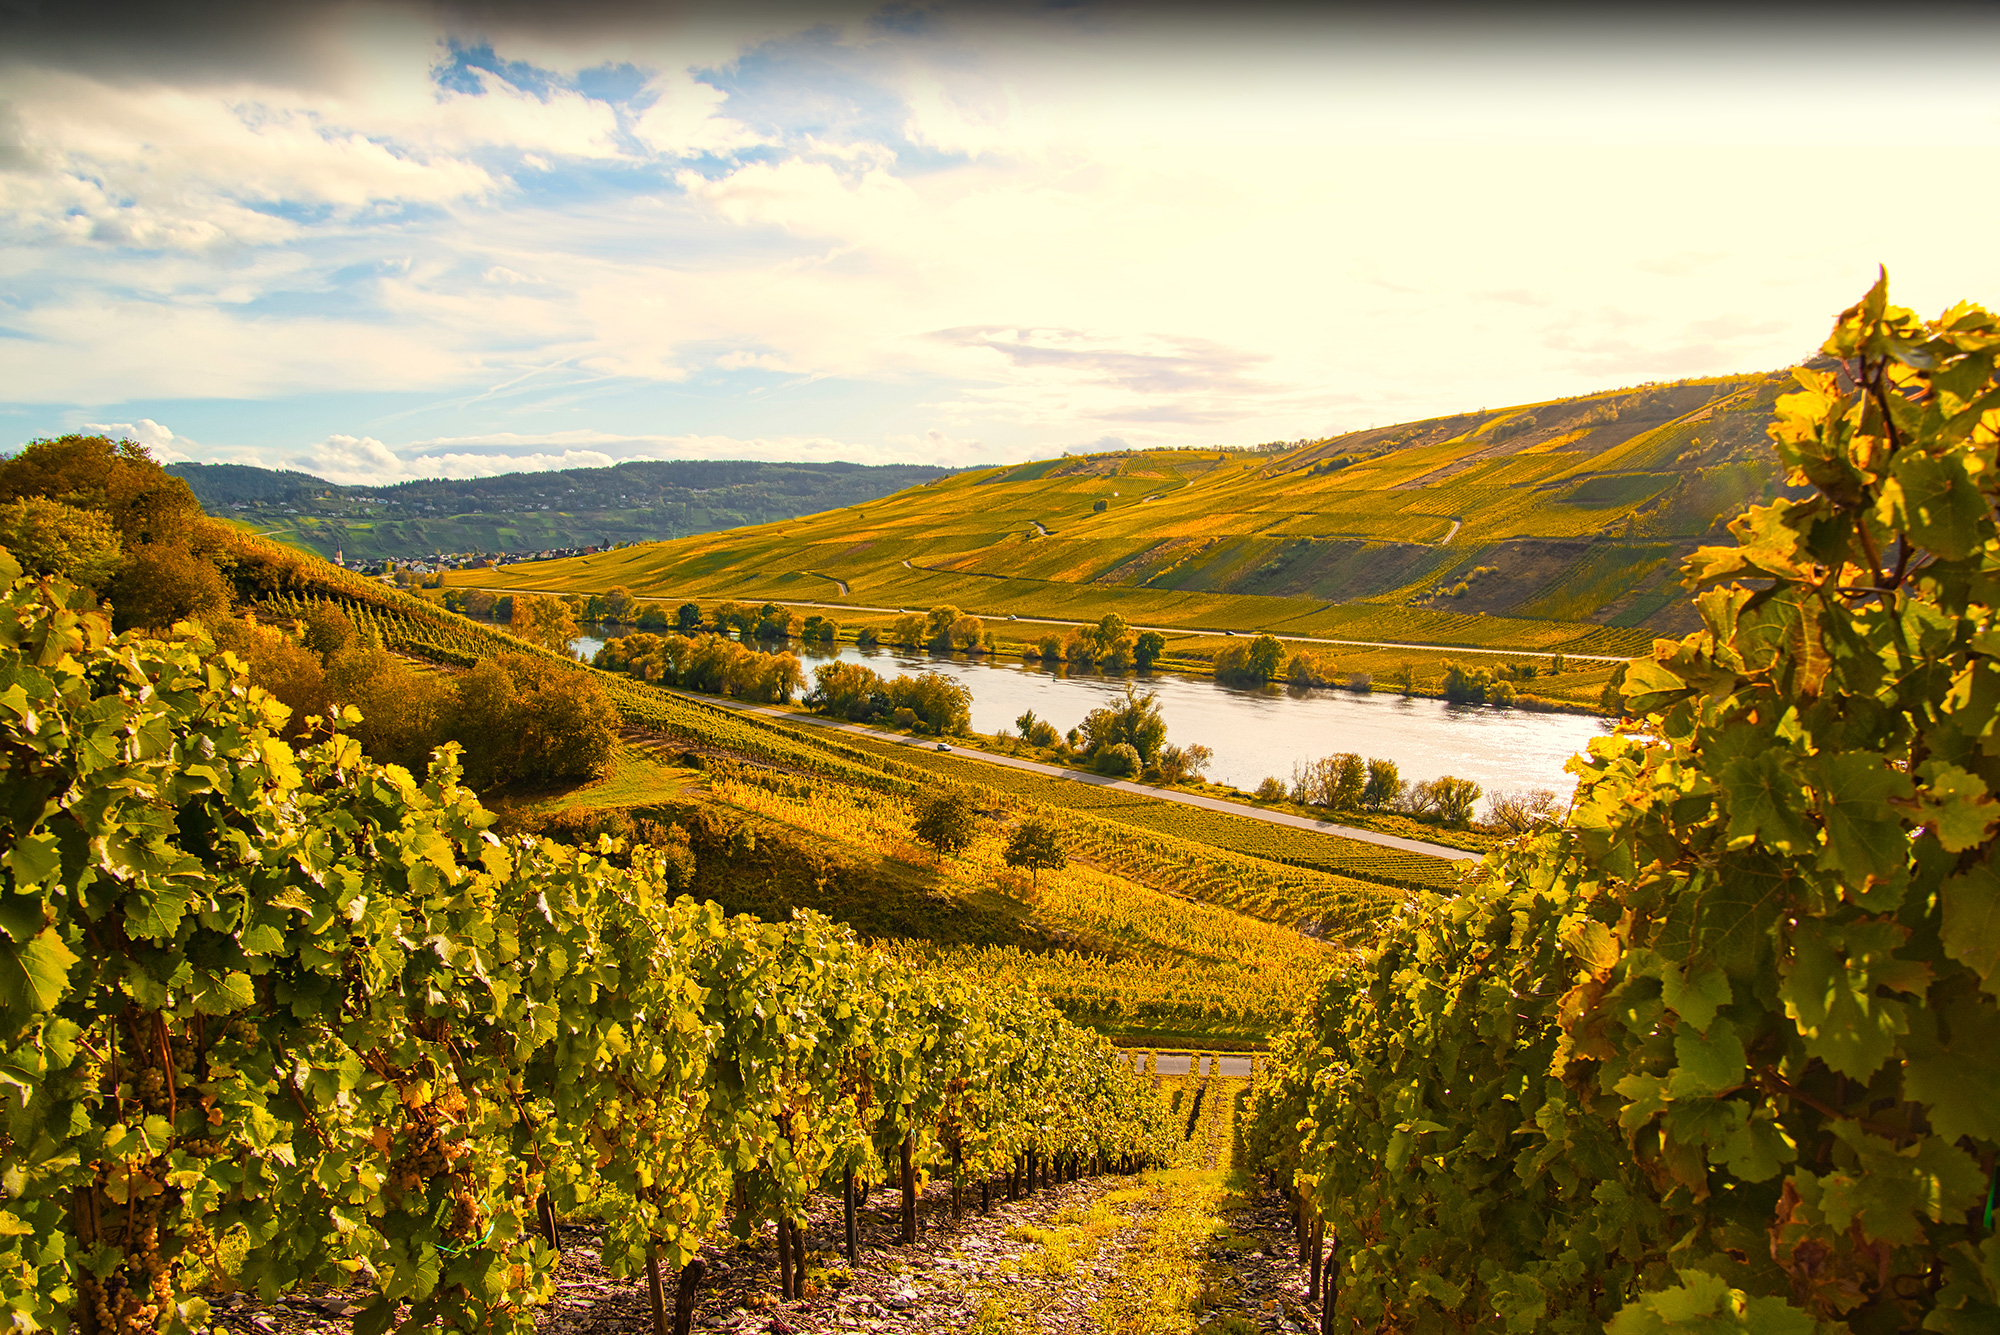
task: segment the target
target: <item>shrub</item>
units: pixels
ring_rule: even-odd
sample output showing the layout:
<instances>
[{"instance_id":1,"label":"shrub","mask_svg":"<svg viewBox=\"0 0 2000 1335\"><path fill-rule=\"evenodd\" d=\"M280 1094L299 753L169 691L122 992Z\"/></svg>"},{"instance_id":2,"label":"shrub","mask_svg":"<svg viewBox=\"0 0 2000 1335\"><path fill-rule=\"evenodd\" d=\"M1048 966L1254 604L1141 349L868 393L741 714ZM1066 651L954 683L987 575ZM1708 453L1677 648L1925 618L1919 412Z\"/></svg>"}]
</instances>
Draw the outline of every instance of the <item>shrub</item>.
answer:
<instances>
[{"instance_id":1,"label":"shrub","mask_svg":"<svg viewBox=\"0 0 2000 1335\"><path fill-rule=\"evenodd\" d=\"M1289 789L1283 780L1275 776L1269 776L1262 780L1255 791L1255 796L1260 800L1273 802L1286 800Z\"/></svg>"},{"instance_id":2,"label":"shrub","mask_svg":"<svg viewBox=\"0 0 2000 1335\"><path fill-rule=\"evenodd\" d=\"M1131 777L1140 773L1143 763L1139 751L1129 743L1119 742L1096 751L1093 760L1094 765L1100 772L1118 777Z\"/></svg>"},{"instance_id":3,"label":"shrub","mask_svg":"<svg viewBox=\"0 0 2000 1335\"><path fill-rule=\"evenodd\" d=\"M1092 507L1093 513L1103 513L1107 511L1108 507L1108 501L1104 499L1099 499L1094 501Z\"/></svg>"},{"instance_id":4,"label":"shrub","mask_svg":"<svg viewBox=\"0 0 2000 1335\"><path fill-rule=\"evenodd\" d=\"M898 706L892 709L891 720L896 728L908 731L916 730L920 724L920 720L915 711L907 706Z\"/></svg>"},{"instance_id":5,"label":"shrub","mask_svg":"<svg viewBox=\"0 0 2000 1335\"><path fill-rule=\"evenodd\" d=\"M1043 748L1054 748L1062 742L1061 735L1053 725L1035 715L1034 711L1028 710L1016 720L1016 726L1023 740L1032 746Z\"/></svg>"},{"instance_id":6,"label":"shrub","mask_svg":"<svg viewBox=\"0 0 2000 1335\"><path fill-rule=\"evenodd\" d=\"M1191 745L1187 747L1167 746L1162 749L1157 764L1160 781L1168 786L1201 779L1206 769L1213 759L1212 749L1202 745Z\"/></svg>"}]
</instances>

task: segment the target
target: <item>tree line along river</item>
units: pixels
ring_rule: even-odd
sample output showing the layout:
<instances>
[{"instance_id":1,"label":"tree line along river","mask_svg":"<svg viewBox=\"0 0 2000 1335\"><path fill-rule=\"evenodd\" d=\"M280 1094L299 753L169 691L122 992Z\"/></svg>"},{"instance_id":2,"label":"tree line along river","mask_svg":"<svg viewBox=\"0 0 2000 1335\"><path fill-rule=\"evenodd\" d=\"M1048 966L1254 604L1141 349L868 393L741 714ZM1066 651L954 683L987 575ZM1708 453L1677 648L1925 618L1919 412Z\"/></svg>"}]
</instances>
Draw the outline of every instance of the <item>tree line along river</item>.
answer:
<instances>
[{"instance_id":1,"label":"tree line along river","mask_svg":"<svg viewBox=\"0 0 2000 1335\"><path fill-rule=\"evenodd\" d=\"M961 682L972 692L972 727L983 734L1011 728L1027 709L1064 731L1132 685L1157 692L1172 743L1206 745L1215 755L1207 776L1214 781L1252 790L1268 775L1289 781L1294 766L1340 751L1393 760L1406 780L1430 779L1447 774L1476 781L1486 794L1546 787L1566 796L1574 781L1562 768L1566 760L1609 729L1610 720L1586 715L1531 712L1380 692L1225 685L1209 678L1161 672L1120 676L1065 670L1052 672L1015 661L880 648L866 651L845 642L829 650L798 650L807 670L831 661L862 663L884 676L935 671ZM593 656L603 640L582 635L571 646L586 658Z\"/></svg>"}]
</instances>

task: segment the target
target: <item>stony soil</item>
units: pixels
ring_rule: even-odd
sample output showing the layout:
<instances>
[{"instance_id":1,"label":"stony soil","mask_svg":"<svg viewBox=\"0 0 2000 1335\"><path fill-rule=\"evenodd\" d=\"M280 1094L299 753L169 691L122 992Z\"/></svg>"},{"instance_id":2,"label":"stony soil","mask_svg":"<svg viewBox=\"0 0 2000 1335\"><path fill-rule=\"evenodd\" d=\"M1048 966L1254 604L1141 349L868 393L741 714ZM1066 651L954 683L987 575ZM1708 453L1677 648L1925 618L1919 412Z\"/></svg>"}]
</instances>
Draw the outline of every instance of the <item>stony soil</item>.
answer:
<instances>
[{"instance_id":1,"label":"stony soil","mask_svg":"<svg viewBox=\"0 0 2000 1335\"><path fill-rule=\"evenodd\" d=\"M935 1332L1009 1328L990 1319L997 1308L1012 1313L1012 1328L1076 1335L1097 1335L1100 1302L1116 1303L1124 1259L1142 1239L1151 1206L1143 1199L1122 1201L1115 1209L1125 1221L1067 1274L1050 1278L1033 1261L1039 1245L1017 1235L1025 1227L1047 1228L1086 1213L1102 1196L1135 1186L1138 1179L1107 1176L1046 1188L1016 1202L995 1198L989 1212L981 1213L975 1188L954 1225L946 1183L932 1183L920 1206L920 1241L907 1247L896 1244L899 1216L895 1194L878 1190L859 1214L861 1253L851 1271L841 1252L840 1203L820 1201L808 1226L808 1297L790 1303L777 1300L776 1242L768 1236L750 1244L707 1248L695 1324L698 1331L794 1335L822 1332ZM1211 1315L1234 1310L1262 1330L1292 1333L1317 1328L1286 1214L1273 1198L1234 1213L1232 1245L1208 1252L1202 1274L1212 1302ZM540 1314L538 1335L650 1335L652 1318L645 1278L614 1280L599 1268L595 1226L563 1226L557 1300ZM264 1305L237 1297L215 1303L216 1329L251 1335L347 1335L359 1296L327 1291Z\"/></svg>"}]
</instances>

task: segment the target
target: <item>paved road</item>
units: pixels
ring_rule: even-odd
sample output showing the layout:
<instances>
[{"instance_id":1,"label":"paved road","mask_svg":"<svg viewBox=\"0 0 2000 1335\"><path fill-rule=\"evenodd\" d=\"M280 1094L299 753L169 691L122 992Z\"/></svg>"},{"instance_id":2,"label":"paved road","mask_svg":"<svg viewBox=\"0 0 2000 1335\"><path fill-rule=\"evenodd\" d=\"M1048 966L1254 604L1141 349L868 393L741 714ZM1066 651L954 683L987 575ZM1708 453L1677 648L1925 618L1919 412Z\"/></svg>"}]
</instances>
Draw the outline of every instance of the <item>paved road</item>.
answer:
<instances>
[{"instance_id":1,"label":"paved road","mask_svg":"<svg viewBox=\"0 0 2000 1335\"><path fill-rule=\"evenodd\" d=\"M1027 771L1065 781L1103 787L1261 821L1324 833L1403 851L1457 861L1478 859L1479 854L1366 829L1240 804L1203 795L1148 786L1042 763L968 748L950 747L950 753L958 757ZM794 713L720 697L688 696L691 700L762 715L789 724L801 724L863 735L881 741L918 750L934 751L938 743L841 721Z\"/></svg>"},{"instance_id":2,"label":"paved road","mask_svg":"<svg viewBox=\"0 0 2000 1335\"><path fill-rule=\"evenodd\" d=\"M1163 1075L1187 1075L1191 1072L1192 1055L1187 1053L1159 1053L1156 1057L1157 1073ZM1249 1077L1252 1073L1252 1057L1223 1055L1219 1059L1221 1076ZM1212 1069L1203 1074L1216 1074Z\"/></svg>"},{"instance_id":3,"label":"paved road","mask_svg":"<svg viewBox=\"0 0 2000 1335\"><path fill-rule=\"evenodd\" d=\"M1354 647L1504 656L1511 659L1552 658L1552 653L1515 648L1486 648L1432 643L1368 641L1287 634L1267 631L1281 641ZM900 614L925 609L787 599L785 604L790 606ZM1177 626L1134 625L1131 629L1172 635L1249 636L1257 632ZM1095 626L1097 622L1018 616L1009 619L1017 623L1063 626ZM1631 661L1627 656L1563 652L1565 661L1620 663ZM458 587L479 587L498 594L518 592L567 596L575 590L477 586L453 586ZM989 615L985 619L997 621L1003 618Z\"/></svg>"}]
</instances>

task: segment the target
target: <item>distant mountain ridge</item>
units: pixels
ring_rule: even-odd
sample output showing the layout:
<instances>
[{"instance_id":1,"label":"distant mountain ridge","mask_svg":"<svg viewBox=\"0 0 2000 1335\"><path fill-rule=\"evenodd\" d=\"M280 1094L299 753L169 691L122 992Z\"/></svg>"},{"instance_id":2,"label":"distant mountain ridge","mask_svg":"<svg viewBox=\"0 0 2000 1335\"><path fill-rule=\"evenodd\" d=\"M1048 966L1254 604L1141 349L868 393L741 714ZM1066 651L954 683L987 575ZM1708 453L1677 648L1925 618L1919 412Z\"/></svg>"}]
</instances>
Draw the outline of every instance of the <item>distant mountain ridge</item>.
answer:
<instances>
[{"instance_id":1,"label":"distant mountain ridge","mask_svg":"<svg viewBox=\"0 0 2000 1335\"><path fill-rule=\"evenodd\" d=\"M635 461L599 468L513 473L466 479L423 479L383 485L343 486L304 472L231 464L178 463L167 470L186 481L209 513L250 524L270 536L330 557L338 550L349 560L408 559L436 552L516 552L666 539L727 528L780 521L816 511L863 503L954 472L941 466L740 461Z\"/></svg>"}]
</instances>

